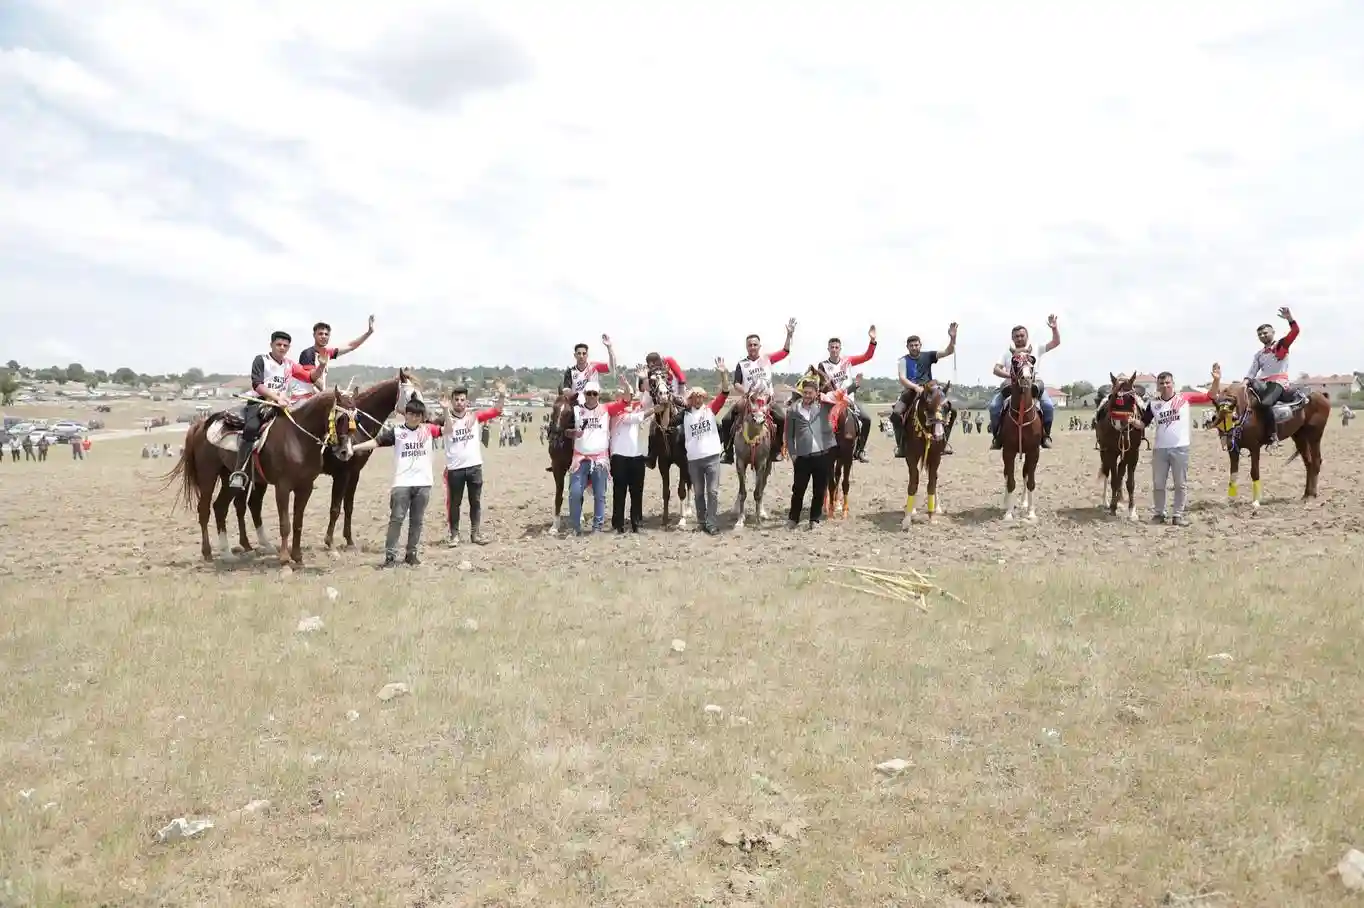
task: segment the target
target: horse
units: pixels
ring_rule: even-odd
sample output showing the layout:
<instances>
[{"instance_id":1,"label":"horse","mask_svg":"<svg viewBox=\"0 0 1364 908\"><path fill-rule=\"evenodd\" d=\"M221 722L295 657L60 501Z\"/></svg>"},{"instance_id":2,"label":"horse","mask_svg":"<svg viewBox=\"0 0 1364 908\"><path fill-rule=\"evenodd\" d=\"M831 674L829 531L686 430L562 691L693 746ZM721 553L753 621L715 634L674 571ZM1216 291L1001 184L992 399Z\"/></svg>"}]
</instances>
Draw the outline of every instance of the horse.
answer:
<instances>
[{"instance_id":1,"label":"horse","mask_svg":"<svg viewBox=\"0 0 1364 908\"><path fill-rule=\"evenodd\" d=\"M735 463L739 487L735 505L737 520L735 531L743 530L746 521L747 477L749 469L753 471L755 478L753 498L755 507L754 524L760 527L763 520L769 519L763 505L764 492L771 472L776 445L770 412L771 402L764 393L756 392L742 398L737 406L734 442Z\"/></svg>"},{"instance_id":2,"label":"horse","mask_svg":"<svg viewBox=\"0 0 1364 908\"><path fill-rule=\"evenodd\" d=\"M553 476L555 487L555 496L552 522L547 535L554 536L559 535L565 487L565 479L572 465L575 444L568 433L574 426L574 408L577 398L576 392L565 393L561 391L551 407L546 438L551 463L549 469Z\"/></svg>"},{"instance_id":3,"label":"horse","mask_svg":"<svg viewBox=\"0 0 1364 908\"><path fill-rule=\"evenodd\" d=\"M1122 377L1110 373L1111 391L1103 405L1104 418L1096 421L1096 446L1100 453L1100 469L1096 479L1109 479L1109 485L1104 492L1104 506L1108 507L1111 516L1116 516L1118 504L1121 499L1121 487L1125 473L1128 505L1128 519L1135 522L1138 518L1135 496L1135 475L1140 459L1141 445L1145 438L1145 430L1138 417L1140 402L1134 386L1135 372Z\"/></svg>"},{"instance_id":4,"label":"horse","mask_svg":"<svg viewBox=\"0 0 1364 908\"><path fill-rule=\"evenodd\" d=\"M1026 350L1015 353L1011 360L1009 383L1004 390L1009 395L1000 425L1004 477L1006 481L1003 521L1014 520L1015 464L1018 455L1023 455L1023 476L1025 487L1022 503L1025 511L1024 521L1032 522L1036 521L1035 502L1036 467L1039 459L1043 430L1041 413L1037 403L1038 391L1035 387L1035 358Z\"/></svg>"},{"instance_id":5,"label":"horse","mask_svg":"<svg viewBox=\"0 0 1364 908\"><path fill-rule=\"evenodd\" d=\"M835 445L831 452L832 462L827 489L825 513L831 518L837 517L841 503L841 517L847 518L849 513L848 500L851 473L860 426L846 393L841 390L835 390L836 402L830 416L834 431ZM827 393L833 387L819 371L820 381L820 393Z\"/></svg>"},{"instance_id":6,"label":"horse","mask_svg":"<svg viewBox=\"0 0 1364 908\"><path fill-rule=\"evenodd\" d=\"M1234 383L1215 397L1214 404L1219 442L1229 455L1230 469L1227 493L1229 501L1236 498L1240 454L1244 450L1250 451L1252 494L1251 508L1259 509L1261 492L1260 459L1264 438L1259 409L1258 386L1254 383ZM1286 464L1301 456L1306 474L1303 500L1318 497L1318 480L1322 462L1321 441L1331 413L1330 400L1325 393L1313 391L1309 393L1295 388L1286 393L1274 409L1278 436L1282 439L1292 438L1296 449Z\"/></svg>"},{"instance_id":7,"label":"horse","mask_svg":"<svg viewBox=\"0 0 1364 908\"><path fill-rule=\"evenodd\" d=\"M364 452L342 461L328 447L323 454L323 473L333 478L329 522L323 544L330 551L333 547L335 527L344 505L345 513L343 535L347 550L355 547L352 535L352 515L359 474L370 459L371 452ZM423 399L421 393L406 369L399 369L397 378L386 380L354 395L358 431L369 437L376 436L391 413L401 409L409 398ZM260 549L267 554L274 549L263 530L262 508L266 487L266 483L258 482L253 487L249 496L239 494L234 501L238 522L242 553L251 552L245 529L245 513L249 506ZM230 490L225 487L219 496L230 494ZM368 423L372 428L361 427L360 422Z\"/></svg>"},{"instance_id":8,"label":"horse","mask_svg":"<svg viewBox=\"0 0 1364 908\"><path fill-rule=\"evenodd\" d=\"M392 413L402 410L408 400L414 398L422 401L422 395L406 369L399 369L396 377L382 381L354 395L358 431L368 438L376 436ZM354 501L360 474L370 459L371 452L363 452L343 461L328 450L324 455L322 473L332 477L330 512L324 543L327 549L332 549L335 528L344 506L343 536L346 549L353 549L352 520ZM259 526L259 510L254 510L253 515Z\"/></svg>"},{"instance_id":9,"label":"horse","mask_svg":"<svg viewBox=\"0 0 1364 908\"><path fill-rule=\"evenodd\" d=\"M250 464L254 482L275 487L280 526L279 556L282 568L301 563L301 534L303 519L314 482L322 470L324 450L331 447L342 461L351 456L355 418L354 402L344 390L338 389L312 397L294 409L286 409L262 427L262 438ZM230 497L243 495L227 489L227 480L235 464L236 452L223 449L209 439L216 426L222 437L240 430L240 417L231 412L217 412L188 429L179 461L166 477L165 489L178 480L182 483L176 499L187 507L197 501L202 540L201 551L205 562L214 560L208 534L209 512L214 511L224 560L232 560L225 524ZM210 503L214 486L221 479L225 489ZM289 509L291 492L294 506L291 532ZM263 489L252 489L252 498L259 501ZM246 544L244 525L239 513L239 529ZM253 514L259 515L259 503Z\"/></svg>"},{"instance_id":10,"label":"horse","mask_svg":"<svg viewBox=\"0 0 1364 908\"><path fill-rule=\"evenodd\" d=\"M908 470L907 495L902 529L909 530L917 513L915 502L922 470L927 470L926 507L929 523L938 511L936 498L937 482L940 463L946 443L946 419L944 415L950 383L941 386L933 379L923 385L923 391L917 394L905 412L903 422L904 457Z\"/></svg>"},{"instance_id":11,"label":"horse","mask_svg":"<svg viewBox=\"0 0 1364 908\"><path fill-rule=\"evenodd\" d=\"M662 483L663 512L662 525L666 528L670 518L671 485L670 473L673 466L678 469L677 495L679 499L678 529L685 529L689 509L693 509L691 498L691 485L686 448L679 430L682 414L676 403L665 370L650 370L646 380L654 406L654 416L649 432L647 468L658 468Z\"/></svg>"}]
</instances>

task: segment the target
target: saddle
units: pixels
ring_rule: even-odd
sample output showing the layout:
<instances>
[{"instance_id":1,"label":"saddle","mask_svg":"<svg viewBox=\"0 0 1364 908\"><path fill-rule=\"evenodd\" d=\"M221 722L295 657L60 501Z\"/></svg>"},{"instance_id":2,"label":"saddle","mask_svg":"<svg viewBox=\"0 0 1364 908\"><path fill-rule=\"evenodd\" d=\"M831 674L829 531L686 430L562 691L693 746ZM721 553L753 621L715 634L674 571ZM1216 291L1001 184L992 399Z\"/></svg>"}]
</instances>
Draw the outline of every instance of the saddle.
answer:
<instances>
[{"instance_id":1,"label":"saddle","mask_svg":"<svg viewBox=\"0 0 1364 908\"><path fill-rule=\"evenodd\" d=\"M1280 398L1272 407L1276 425L1292 418L1307 405L1310 400L1310 392L1299 387L1292 387L1284 390ZM1265 382L1257 380L1250 385L1258 404L1265 389Z\"/></svg>"},{"instance_id":2,"label":"saddle","mask_svg":"<svg viewBox=\"0 0 1364 908\"><path fill-rule=\"evenodd\" d=\"M206 436L209 443L215 447L231 453L239 452L239 436L245 425L245 405L211 414L206 418ZM275 422L274 415L277 408L265 407L262 411L262 427L252 451L260 450Z\"/></svg>"}]
</instances>

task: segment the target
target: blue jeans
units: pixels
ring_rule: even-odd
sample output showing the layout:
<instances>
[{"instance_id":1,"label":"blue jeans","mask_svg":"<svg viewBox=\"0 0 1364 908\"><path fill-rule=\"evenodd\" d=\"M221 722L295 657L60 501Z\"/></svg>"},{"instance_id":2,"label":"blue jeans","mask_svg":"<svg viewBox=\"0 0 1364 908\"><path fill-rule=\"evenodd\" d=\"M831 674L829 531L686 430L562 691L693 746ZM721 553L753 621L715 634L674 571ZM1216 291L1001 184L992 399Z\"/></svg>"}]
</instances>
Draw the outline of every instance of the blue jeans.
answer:
<instances>
[{"instance_id":1,"label":"blue jeans","mask_svg":"<svg viewBox=\"0 0 1364 908\"><path fill-rule=\"evenodd\" d=\"M1003 391L997 391L988 404L988 411L990 419L990 434L997 434L1005 403L1005 397ZM1044 432L1050 434L1054 413L1054 404L1044 388L1038 402L1042 415Z\"/></svg>"},{"instance_id":2,"label":"blue jeans","mask_svg":"<svg viewBox=\"0 0 1364 908\"><path fill-rule=\"evenodd\" d=\"M594 503L593 529L598 531L603 529L605 517L606 485L609 468L607 463L583 460L570 476L569 496L570 500L570 521L574 533L580 532L584 497L587 485L591 485Z\"/></svg>"}]
</instances>

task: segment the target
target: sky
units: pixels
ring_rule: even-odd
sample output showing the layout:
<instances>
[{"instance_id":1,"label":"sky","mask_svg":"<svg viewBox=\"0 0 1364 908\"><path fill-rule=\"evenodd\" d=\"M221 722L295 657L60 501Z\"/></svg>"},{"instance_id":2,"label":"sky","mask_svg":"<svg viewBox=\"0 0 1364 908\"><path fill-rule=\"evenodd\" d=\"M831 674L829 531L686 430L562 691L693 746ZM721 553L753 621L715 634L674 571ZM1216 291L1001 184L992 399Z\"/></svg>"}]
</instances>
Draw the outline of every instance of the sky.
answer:
<instances>
[{"instance_id":1,"label":"sky","mask_svg":"<svg viewBox=\"0 0 1364 908\"><path fill-rule=\"evenodd\" d=\"M938 372L971 383L987 375L1019 322L1043 339L1047 314L1058 315L1063 344L1045 363L1051 383L1167 368L1194 382L1217 360L1239 376L1255 351L1254 328L1288 304L1303 327L1292 370L1331 373L1357 368L1364 313L1352 300L1364 285L1364 53L1364 2L1317 0L1051 0L662 2L257 0L4 0L0 23L0 361L162 371L244 372L277 327L292 332L300 349L319 318L348 340L375 314L376 332L354 361L390 365L568 365L573 343L611 335L625 363L656 349L692 368L741 357L748 332L778 348L787 318L797 318L794 361L815 362L831 334L859 353L874 322L884 347L862 372L890 376L911 332L942 348L950 321L960 323L957 361Z\"/></svg>"}]
</instances>

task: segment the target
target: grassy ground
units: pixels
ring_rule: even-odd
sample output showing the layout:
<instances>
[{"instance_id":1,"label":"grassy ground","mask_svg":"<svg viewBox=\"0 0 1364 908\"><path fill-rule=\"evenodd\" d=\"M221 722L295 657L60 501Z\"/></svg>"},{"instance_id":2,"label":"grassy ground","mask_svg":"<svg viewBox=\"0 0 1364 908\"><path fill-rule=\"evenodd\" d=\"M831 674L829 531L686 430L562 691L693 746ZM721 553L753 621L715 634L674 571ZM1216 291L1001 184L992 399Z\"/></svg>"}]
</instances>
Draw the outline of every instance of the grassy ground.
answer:
<instances>
[{"instance_id":1,"label":"grassy ground","mask_svg":"<svg viewBox=\"0 0 1364 908\"><path fill-rule=\"evenodd\" d=\"M248 572L179 582L112 577L95 589L75 579L10 585L0 612L0 799L0 904L69 905L917 905L990 904L1138 906L1204 893L1196 905L1352 905L1329 870L1360 835L1364 780L1358 748L1364 715L1359 638L1364 584L1345 544L1303 565L1281 546L1273 573L1257 564L1258 553L1146 560L1138 550L1108 559L974 565L938 578L967 604L935 598L930 612L832 587L822 569L634 566L619 559L533 577L508 569L294 578ZM214 817L217 827L186 843L155 845L152 833L176 816ZM268 812L233 822L228 814L255 798L272 801ZM375 695L390 680L409 683L411 694L383 704ZM893 779L875 773L875 764L900 756L911 765ZM325 629L302 635L294 628L302 614L323 616Z\"/></svg>"}]
</instances>

